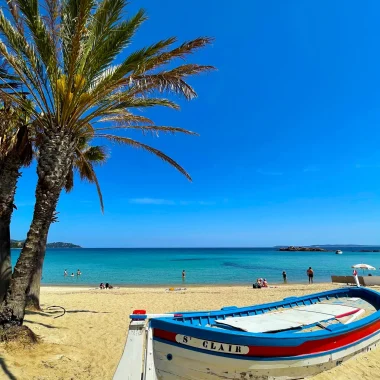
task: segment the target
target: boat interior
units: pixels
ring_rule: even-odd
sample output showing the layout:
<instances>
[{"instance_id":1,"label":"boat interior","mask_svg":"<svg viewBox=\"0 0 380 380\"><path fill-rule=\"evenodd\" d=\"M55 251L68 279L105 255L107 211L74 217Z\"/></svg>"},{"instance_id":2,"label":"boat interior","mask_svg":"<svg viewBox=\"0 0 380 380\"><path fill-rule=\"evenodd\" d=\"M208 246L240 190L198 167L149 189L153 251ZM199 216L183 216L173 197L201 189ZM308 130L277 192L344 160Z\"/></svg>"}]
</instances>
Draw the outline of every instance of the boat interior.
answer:
<instances>
[{"instance_id":1,"label":"boat interior","mask_svg":"<svg viewBox=\"0 0 380 380\"><path fill-rule=\"evenodd\" d=\"M304 297L290 297L276 303L254 306L246 308L238 308L234 306L224 307L219 311L204 313L189 313L177 314L174 321L193 326L254 333L282 334L291 332L296 334L324 330L333 332L355 321L361 320L371 315L380 309L380 296L374 292L359 288L346 288L333 291L321 293Z\"/></svg>"}]
</instances>

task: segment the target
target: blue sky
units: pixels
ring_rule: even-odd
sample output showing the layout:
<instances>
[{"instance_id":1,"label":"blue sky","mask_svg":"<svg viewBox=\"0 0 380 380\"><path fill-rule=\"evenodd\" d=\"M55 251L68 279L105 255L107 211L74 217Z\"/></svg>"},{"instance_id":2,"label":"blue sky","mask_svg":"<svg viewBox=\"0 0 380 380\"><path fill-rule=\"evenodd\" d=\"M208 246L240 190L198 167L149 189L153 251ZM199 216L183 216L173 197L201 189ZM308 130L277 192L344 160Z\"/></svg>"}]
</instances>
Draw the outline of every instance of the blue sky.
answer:
<instances>
[{"instance_id":1,"label":"blue sky","mask_svg":"<svg viewBox=\"0 0 380 380\"><path fill-rule=\"evenodd\" d=\"M175 247L266 246L286 244L313 244L336 243L380 244L380 127L380 25L378 21L380 2L375 0L362 2L348 0L288 1L279 0L230 2L211 0L197 0L184 4L178 0L152 1L133 1L127 10L132 13L144 5L150 18L141 29L129 51L175 34L181 41L204 35L216 37L213 45L191 57L190 61L217 66L218 71L191 79L200 97L190 102L181 101L181 112L159 109L147 112L159 125L173 125L197 131L201 137L162 135L158 138L139 135L140 140L163 150L183 165L193 177L192 184L166 164L147 153L113 145L109 145L110 161L97 171L105 199L105 215L100 213L95 187L78 181L73 193L62 195L58 208L60 222L51 226L49 241L69 241L88 247ZM19 239L24 238L30 223L34 203L35 167L26 170L20 181L16 199L18 210L13 214L12 237Z\"/></svg>"}]
</instances>

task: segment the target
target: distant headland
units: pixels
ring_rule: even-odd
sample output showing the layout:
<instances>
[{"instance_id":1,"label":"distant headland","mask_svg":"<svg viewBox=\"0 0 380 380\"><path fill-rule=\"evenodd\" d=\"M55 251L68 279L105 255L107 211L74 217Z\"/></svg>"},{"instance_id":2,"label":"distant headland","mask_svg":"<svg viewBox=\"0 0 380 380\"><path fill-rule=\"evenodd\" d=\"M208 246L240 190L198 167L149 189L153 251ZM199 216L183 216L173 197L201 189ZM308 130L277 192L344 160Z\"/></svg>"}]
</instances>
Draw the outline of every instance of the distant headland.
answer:
<instances>
[{"instance_id":1,"label":"distant headland","mask_svg":"<svg viewBox=\"0 0 380 380\"><path fill-rule=\"evenodd\" d=\"M52 243L47 243L46 248L82 248L81 246L70 243L62 242L54 242ZM24 243L24 240L11 240L11 248L22 248Z\"/></svg>"}]
</instances>

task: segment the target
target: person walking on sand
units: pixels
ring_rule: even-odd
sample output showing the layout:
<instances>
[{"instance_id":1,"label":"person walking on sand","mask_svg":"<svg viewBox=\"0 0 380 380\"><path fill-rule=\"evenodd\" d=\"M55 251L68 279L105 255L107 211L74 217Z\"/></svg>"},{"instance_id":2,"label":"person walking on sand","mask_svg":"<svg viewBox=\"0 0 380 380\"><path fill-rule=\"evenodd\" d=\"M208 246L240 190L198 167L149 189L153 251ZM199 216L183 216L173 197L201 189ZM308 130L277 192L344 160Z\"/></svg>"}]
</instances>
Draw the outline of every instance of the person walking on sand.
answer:
<instances>
[{"instance_id":1,"label":"person walking on sand","mask_svg":"<svg viewBox=\"0 0 380 380\"><path fill-rule=\"evenodd\" d=\"M313 284L313 280L314 272L312 268L313 267L309 267L309 269L307 271L308 278L309 280L309 284Z\"/></svg>"},{"instance_id":2,"label":"person walking on sand","mask_svg":"<svg viewBox=\"0 0 380 380\"><path fill-rule=\"evenodd\" d=\"M287 276L286 271L283 271L282 274L284 282L285 283L287 283Z\"/></svg>"}]
</instances>

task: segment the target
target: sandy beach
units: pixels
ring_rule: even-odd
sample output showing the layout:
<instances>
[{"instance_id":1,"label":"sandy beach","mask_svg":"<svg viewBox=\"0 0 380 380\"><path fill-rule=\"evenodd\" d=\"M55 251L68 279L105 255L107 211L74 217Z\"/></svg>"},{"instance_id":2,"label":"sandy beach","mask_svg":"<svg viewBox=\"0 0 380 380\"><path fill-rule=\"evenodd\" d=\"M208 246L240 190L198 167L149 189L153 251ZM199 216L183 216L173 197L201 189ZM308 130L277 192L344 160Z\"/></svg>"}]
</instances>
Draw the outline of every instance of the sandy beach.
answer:
<instances>
[{"instance_id":1,"label":"sandy beach","mask_svg":"<svg viewBox=\"0 0 380 380\"><path fill-rule=\"evenodd\" d=\"M254 290L247 286L189 287L186 291L170 292L162 288L125 288L106 290L70 287L43 287L41 297L43 312L28 312L26 316L26 324L41 337L41 343L31 347L23 347L13 344L1 344L0 349L0 378L40 380L51 379L71 379L80 380L89 379L106 380L111 379L120 358L125 343L129 320L129 314L135 309L145 309L149 312L163 313L178 310L191 310L214 309L229 305L243 306L251 304L275 301L287 296L308 294L333 288L332 284L316 284L311 286L305 285L283 285L261 290ZM314 377L315 380L346 379L380 379L380 363L378 359L379 351L373 351L369 353L357 356L339 367ZM58 305L66 308L66 314L59 318L54 318L62 313L57 309L48 310L48 306Z\"/></svg>"}]
</instances>

